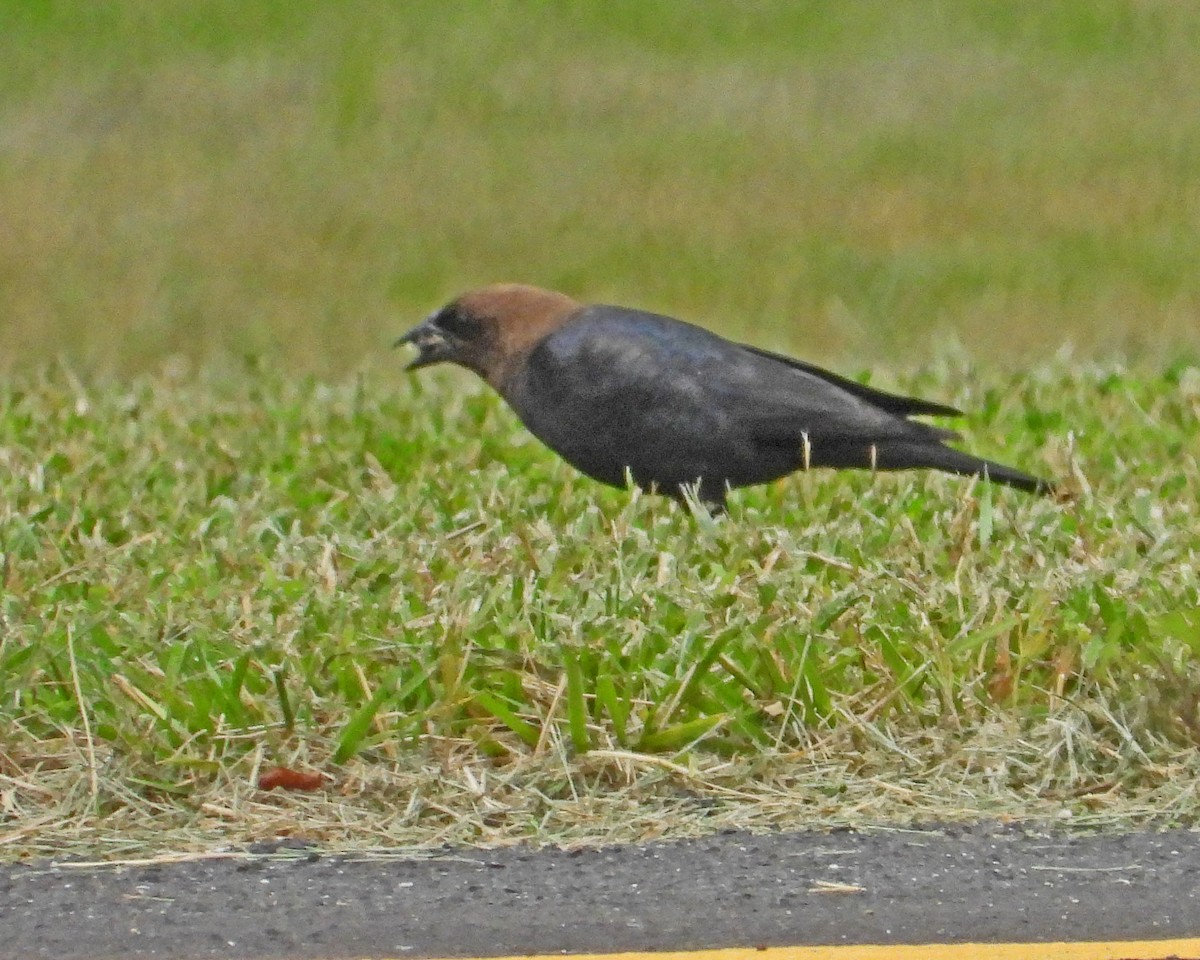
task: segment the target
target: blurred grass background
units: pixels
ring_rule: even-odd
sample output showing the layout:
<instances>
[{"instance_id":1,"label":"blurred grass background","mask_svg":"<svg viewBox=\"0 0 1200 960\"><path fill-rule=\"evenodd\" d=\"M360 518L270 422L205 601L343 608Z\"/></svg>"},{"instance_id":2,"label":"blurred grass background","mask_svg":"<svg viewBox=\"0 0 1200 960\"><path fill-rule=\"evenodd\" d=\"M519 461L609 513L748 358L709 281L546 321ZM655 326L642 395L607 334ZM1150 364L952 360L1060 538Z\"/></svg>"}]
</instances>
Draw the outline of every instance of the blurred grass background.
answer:
<instances>
[{"instance_id":1,"label":"blurred grass background","mask_svg":"<svg viewBox=\"0 0 1200 960\"><path fill-rule=\"evenodd\" d=\"M364 363L412 320L467 287L510 278L561 288L579 297L655 308L810 357L905 365L951 342L991 363L1025 364L1071 342L1078 355L1162 359L1200 346L1200 6L1178 2L931 0L706 3L654 0L542 4L284 0L0 0L0 370L64 357L77 369L126 373L160 366L169 355L200 362L254 354L292 370L331 376Z\"/></svg>"}]
</instances>

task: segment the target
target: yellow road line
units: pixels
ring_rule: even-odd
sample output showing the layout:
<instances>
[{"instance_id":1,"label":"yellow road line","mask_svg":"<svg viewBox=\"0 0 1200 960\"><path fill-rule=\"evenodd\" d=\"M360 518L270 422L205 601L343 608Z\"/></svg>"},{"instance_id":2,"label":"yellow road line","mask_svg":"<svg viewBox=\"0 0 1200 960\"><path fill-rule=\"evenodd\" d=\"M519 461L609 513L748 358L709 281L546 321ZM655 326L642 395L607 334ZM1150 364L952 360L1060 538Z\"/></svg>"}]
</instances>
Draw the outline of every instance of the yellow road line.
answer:
<instances>
[{"instance_id":1,"label":"yellow road line","mask_svg":"<svg viewBox=\"0 0 1200 960\"><path fill-rule=\"evenodd\" d=\"M1181 960L1200 960L1200 938L1166 940L1026 943L979 943L900 945L883 944L755 948L751 947L687 951L568 954L564 953L482 958L458 958L462 960L578 960L1165 960L1172 957Z\"/></svg>"}]
</instances>

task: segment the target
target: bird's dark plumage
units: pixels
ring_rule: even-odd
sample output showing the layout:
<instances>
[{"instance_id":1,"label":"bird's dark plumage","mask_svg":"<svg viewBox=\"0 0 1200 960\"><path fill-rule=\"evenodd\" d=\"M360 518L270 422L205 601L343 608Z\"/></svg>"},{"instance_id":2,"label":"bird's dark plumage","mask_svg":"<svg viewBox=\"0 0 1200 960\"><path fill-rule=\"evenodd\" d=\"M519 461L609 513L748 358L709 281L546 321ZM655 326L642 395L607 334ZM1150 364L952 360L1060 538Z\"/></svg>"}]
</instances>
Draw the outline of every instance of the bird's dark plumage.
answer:
<instances>
[{"instance_id":1,"label":"bird's dark plumage","mask_svg":"<svg viewBox=\"0 0 1200 960\"><path fill-rule=\"evenodd\" d=\"M628 473L637 484L679 497L684 486L698 484L700 500L721 505L728 489L771 481L802 468L821 467L891 470L929 468L965 475L986 475L990 480L1032 492L1051 492L1048 482L944 445L956 433L908 418L915 415L958 416L955 408L877 390L800 361L730 341L699 327L661 315L613 306L583 306L563 294L510 283L484 288L458 298L398 340L420 348L412 369L447 360L477 372L505 398L531 432L585 474L606 483L624 487Z\"/></svg>"}]
</instances>

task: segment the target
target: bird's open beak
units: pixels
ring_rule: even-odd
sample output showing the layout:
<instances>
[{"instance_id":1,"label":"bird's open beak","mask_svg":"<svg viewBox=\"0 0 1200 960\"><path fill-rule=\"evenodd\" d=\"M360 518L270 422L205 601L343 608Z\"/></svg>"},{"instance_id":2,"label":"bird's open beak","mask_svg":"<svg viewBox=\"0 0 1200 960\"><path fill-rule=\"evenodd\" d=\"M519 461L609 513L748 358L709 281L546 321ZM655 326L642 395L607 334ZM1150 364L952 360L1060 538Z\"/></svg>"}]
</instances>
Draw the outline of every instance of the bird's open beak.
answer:
<instances>
[{"instance_id":1,"label":"bird's open beak","mask_svg":"<svg viewBox=\"0 0 1200 960\"><path fill-rule=\"evenodd\" d=\"M430 320L426 320L394 341L394 347L410 344L416 346L419 352L416 358L407 365L406 369L411 371L449 359L449 345L444 335Z\"/></svg>"}]
</instances>

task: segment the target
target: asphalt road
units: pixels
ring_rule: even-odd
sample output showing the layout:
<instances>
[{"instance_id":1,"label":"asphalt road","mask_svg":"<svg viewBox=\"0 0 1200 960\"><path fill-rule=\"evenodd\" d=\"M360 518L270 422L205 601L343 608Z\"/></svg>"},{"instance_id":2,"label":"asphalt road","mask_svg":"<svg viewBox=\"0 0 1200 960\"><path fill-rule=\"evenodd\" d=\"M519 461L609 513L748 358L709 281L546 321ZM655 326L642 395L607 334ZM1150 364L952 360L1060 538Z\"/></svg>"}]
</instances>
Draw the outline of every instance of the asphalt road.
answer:
<instances>
[{"instance_id":1,"label":"asphalt road","mask_svg":"<svg viewBox=\"0 0 1200 960\"><path fill-rule=\"evenodd\" d=\"M720 835L700 840L571 852L526 849L437 851L417 859L380 854L343 856L285 848L272 853L151 865L95 866L49 863L0 866L0 958L22 958L199 957L266 958L434 957L568 951L656 950L758 945L1147 939L1200 936L1200 833L1180 830L1078 837L1022 827L977 826L934 830Z\"/></svg>"}]
</instances>

